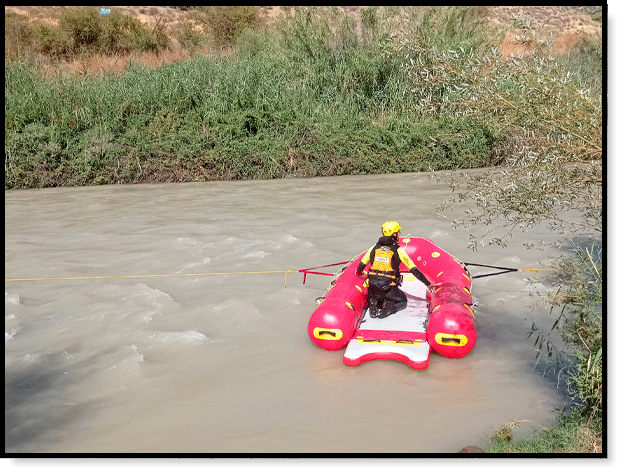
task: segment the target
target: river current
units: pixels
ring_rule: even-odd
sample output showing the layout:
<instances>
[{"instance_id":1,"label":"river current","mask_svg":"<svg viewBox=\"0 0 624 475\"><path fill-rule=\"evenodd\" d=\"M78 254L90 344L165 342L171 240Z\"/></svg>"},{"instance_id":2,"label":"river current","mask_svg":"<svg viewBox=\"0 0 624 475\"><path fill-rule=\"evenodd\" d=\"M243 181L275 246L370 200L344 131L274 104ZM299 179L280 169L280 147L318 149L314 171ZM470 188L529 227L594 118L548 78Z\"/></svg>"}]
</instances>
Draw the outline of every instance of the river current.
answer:
<instances>
[{"instance_id":1,"label":"river current","mask_svg":"<svg viewBox=\"0 0 624 475\"><path fill-rule=\"evenodd\" d=\"M400 454L455 453L466 445L488 446L488 437L505 424L513 423L518 433L530 433L555 422L568 400L562 386L537 365L534 338L526 339L533 321L547 333L558 315L540 304L539 294L550 289L546 273L516 272L473 280L478 341L470 354L460 359L448 359L432 353L428 369L416 371L397 361L372 361L353 368L342 364L343 351L329 352L316 347L307 336L307 321L332 277L309 274L304 285L300 273L267 272L304 269L349 260L375 243L384 220L398 220L405 235L427 237L462 261L517 268L542 268L560 249L525 244L554 238L546 226L515 235L506 247L467 248L468 233L450 222L463 215L470 202L439 214L436 209L452 192L425 174L409 174L303 179L116 186L5 191L5 278L56 278L5 283L5 449L6 453L301 454ZM470 268L474 276L489 271Z\"/></svg>"}]
</instances>

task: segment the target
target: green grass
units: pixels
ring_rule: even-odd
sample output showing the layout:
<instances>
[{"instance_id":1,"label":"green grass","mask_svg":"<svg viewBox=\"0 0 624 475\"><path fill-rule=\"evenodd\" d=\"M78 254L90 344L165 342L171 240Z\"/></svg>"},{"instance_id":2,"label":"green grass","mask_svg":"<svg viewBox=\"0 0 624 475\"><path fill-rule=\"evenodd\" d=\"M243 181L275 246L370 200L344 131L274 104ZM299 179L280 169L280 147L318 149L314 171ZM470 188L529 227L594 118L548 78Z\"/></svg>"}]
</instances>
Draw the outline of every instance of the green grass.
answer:
<instances>
[{"instance_id":1,"label":"green grass","mask_svg":"<svg viewBox=\"0 0 624 475\"><path fill-rule=\"evenodd\" d=\"M596 454L602 453L602 428L599 422L590 419L580 410L573 410L561 416L557 423L550 427L540 428L530 435L520 440L515 440L513 436L513 430L518 424L511 423L504 426L491 437L487 453L498 454L567 454L571 453Z\"/></svg>"}]
</instances>

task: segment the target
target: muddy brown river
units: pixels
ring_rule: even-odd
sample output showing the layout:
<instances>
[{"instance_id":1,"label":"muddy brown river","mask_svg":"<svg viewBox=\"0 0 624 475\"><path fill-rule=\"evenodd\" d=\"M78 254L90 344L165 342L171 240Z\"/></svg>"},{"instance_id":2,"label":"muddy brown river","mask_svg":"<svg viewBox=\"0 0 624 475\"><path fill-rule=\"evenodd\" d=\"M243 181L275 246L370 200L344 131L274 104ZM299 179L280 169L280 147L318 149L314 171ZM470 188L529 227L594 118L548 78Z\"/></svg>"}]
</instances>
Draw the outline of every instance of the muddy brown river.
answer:
<instances>
[{"instance_id":1,"label":"muddy brown river","mask_svg":"<svg viewBox=\"0 0 624 475\"><path fill-rule=\"evenodd\" d=\"M283 272L349 260L376 242L381 222L398 220L405 235L426 237L461 260L514 268L541 268L562 250L525 243L557 239L545 225L517 235L506 246L468 250L468 231L449 224L466 210L460 206L442 216L435 210L451 191L425 174L410 174L259 181L119 186L5 191L5 278L54 279L5 282L5 451L9 454L107 453L200 454L392 454L455 453L466 445L488 446L488 436L505 424L516 421L520 432L529 433L555 422L567 402L566 391L536 365L533 341L526 338L532 322L549 331L558 313L539 305L538 293L551 289L543 272L534 283L535 273L517 272L473 280L478 341L470 354L454 361L432 353L428 369L417 371L397 361L372 361L353 368L342 364L343 351L329 352L316 347L307 336L307 321L332 277L308 275L304 285L301 274ZM472 267L473 276L486 272Z\"/></svg>"}]
</instances>

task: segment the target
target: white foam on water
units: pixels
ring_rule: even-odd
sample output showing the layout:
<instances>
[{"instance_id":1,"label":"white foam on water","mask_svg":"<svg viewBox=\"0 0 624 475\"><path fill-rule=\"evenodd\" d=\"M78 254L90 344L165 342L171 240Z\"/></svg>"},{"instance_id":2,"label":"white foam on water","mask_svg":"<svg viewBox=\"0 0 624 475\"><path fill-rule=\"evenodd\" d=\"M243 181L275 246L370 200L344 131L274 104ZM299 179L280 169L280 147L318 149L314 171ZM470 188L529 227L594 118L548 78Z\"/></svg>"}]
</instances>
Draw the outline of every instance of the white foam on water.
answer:
<instances>
[{"instance_id":1,"label":"white foam on water","mask_svg":"<svg viewBox=\"0 0 624 475\"><path fill-rule=\"evenodd\" d=\"M23 356L23 361L27 363L36 363L40 361L42 356L42 354L41 353L37 353L33 354L28 353Z\"/></svg>"},{"instance_id":2,"label":"white foam on water","mask_svg":"<svg viewBox=\"0 0 624 475\"><path fill-rule=\"evenodd\" d=\"M172 331L168 332L162 331L158 331L146 332L145 338L147 342L151 343L155 342L160 343L173 343L180 342L187 343L206 340L209 338L202 333L195 330L190 330L186 331Z\"/></svg>"},{"instance_id":3,"label":"white foam on water","mask_svg":"<svg viewBox=\"0 0 624 475\"><path fill-rule=\"evenodd\" d=\"M19 294L11 292L11 293L5 291L5 303L16 305L22 305L22 300Z\"/></svg>"},{"instance_id":4,"label":"white foam on water","mask_svg":"<svg viewBox=\"0 0 624 475\"><path fill-rule=\"evenodd\" d=\"M429 234L429 239L433 240L434 242L436 239L436 238L448 236L450 234L447 232L443 231L439 229L437 229Z\"/></svg>"},{"instance_id":5,"label":"white foam on water","mask_svg":"<svg viewBox=\"0 0 624 475\"><path fill-rule=\"evenodd\" d=\"M259 258L261 259L272 254L269 253L261 250L256 250L258 251L253 251L245 254L240 257L244 259L249 258Z\"/></svg>"},{"instance_id":6,"label":"white foam on water","mask_svg":"<svg viewBox=\"0 0 624 475\"><path fill-rule=\"evenodd\" d=\"M10 315L5 315L5 321L8 320L12 320L17 318L18 317L14 314L8 314Z\"/></svg>"},{"instance_id":7,"label":"white foam on water","mask_svg":"<svg viewBox=\"0 0 624 475\"><path fill-rule=\"evenodd\" d=\"M138 347L134 344L125 346L116 351L116 362L106 370L110 371L118 369L124 370L131 369L138 369L140 364L145 360L145 356L139 352Z\"/></svg>"},{"instance_id":8,"label":"white foam on water","mask_svg":"<svg viewBox=\"0 0 624 475\"><path fill-rule=\"evenodd\" d=\"M283 240L288 244L295 243L299 242L299 239L294 236L288 234L284 236ZM309 242L305 242L305 244L309 245L311 243Z\"/></svg>"},{"instance_id":9,"label":"white foam on water","mask_svg":"<svg viewBox=\"0 0 624 475\"><path fill-rule=\"evenodd\" d=\"M11 331L7 332L5 330L5 343L14 338L17 333L18 329L17 326L15 329L14 327Z\"/></svg>"},{"instance_id":10,"label":"white foam on water","mask_svg":"<svg viewBox=\"0 0 624 475\"><path fill-rule=\"evenodd\" d=\"M177 247L197 246L198 245L197 240L190 238L177 238L175 242L176 242Z\"/></svg>"},{"instance_id":11,"label":"white foam on water","mask_svg":"<svg viewBox=\"0 0 624 475\"><path fill-rule=\"evenodd\" d=\"M160 315L164 308L171 306L176 306L174 301L170 295L158 289L148 286L142 282L132 287L129 294L122 298L117 306L121 308L127 313L129 317L137 318L142 322L147 323L151 321L154 316Z\"/></svg>"},{"instance_id":12,"label":"white foam on water","mask_svg":"<svg viewBox=\"0 0 624 475\"><path fill-rule=\"evenodd\" d=\"M216 243L211 241L202 241L195 238L183 237L175 239L175 248L181 250L203 250L209 248L214 248Z\"/></svg>"},{"instance_id":13,"label":"white foam on water","mask_svg":"<svg viewBox=\"0 0 624 475\"><path fill-rule=\"evenodd\" d=\"M291 234L286 233L279 236L277 240L268 239L265 244L267 247L271 247L275 250L283 250L297 247L301 246L306 247L312 247L313 245L311 241L296 237ZM266 236L270 238L274 236Z\"/></svg>"},{"instance_id":14,"label":"white foam on water","mask_svg":"<svg viewBox=\"0 0 624 475\"><path fill-rule=\"evenodd\" d=\"M186 270L191 269L198 267L202 267L205 271L206 272L210 272L204 267L212 261L212 258L208 257L204 257L201 261L190 262L190 263L185 264L181 272L179 273L185 273ZM201 272L196 272L199 273Z\"/></svg>"}]
</instances>

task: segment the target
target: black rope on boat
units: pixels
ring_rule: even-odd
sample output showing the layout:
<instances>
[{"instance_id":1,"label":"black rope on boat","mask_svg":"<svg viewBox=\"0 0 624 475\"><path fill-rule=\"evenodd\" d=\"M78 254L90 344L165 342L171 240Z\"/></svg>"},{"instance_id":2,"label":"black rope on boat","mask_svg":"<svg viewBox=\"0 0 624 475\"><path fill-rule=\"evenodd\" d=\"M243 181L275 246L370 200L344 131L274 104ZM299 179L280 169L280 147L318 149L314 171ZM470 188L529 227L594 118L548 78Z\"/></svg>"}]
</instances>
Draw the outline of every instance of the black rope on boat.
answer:
<instances>
[{"instance_id":1,"label":"black rope on boat","mask_svg":"<svg viewBox=\"0 0 624 475\"><path fill-rule=\"evenodd\" d=\"M518 269L515 269L511 270L505 270L498 272L491 273L474 276L472 278L473 280L479 278L491 276L499 275L507 273L514 272L518 271Z\"/></svg>"},{"instance_id":2,"label":"black rope on boat","mask_svg":"<svg viewBox=\"0 0 624 475\"><path fill-rule=\"evenodd\" d=\"M500 271L498 272L484 274L476 276L472 276L472 280L479 278L497 275L513 272L526 271L536 271L534 272L542 271L551 270L549 271L556 270L551 268L541 269L530 268L526 269L514 268L505 267L488 265L473 263L464 263L465 266L473 266L489 268L496 269Z\"/></svg>"},{"instance_id":3,"label":"black rope on boat","mask_svg":"<svg viewBox=\"0 0 624 475\"><path fill-rule=\"evenodd\" d=\"M473 266L490 268L499 270L499 272L490 273L476 276L472 276L472 280L479 278L497 275L513 272L519 271L519 269L515 268L504 267L488 265L473 263L464 263L465 266Z\"/></svg>"}]
</instances>

